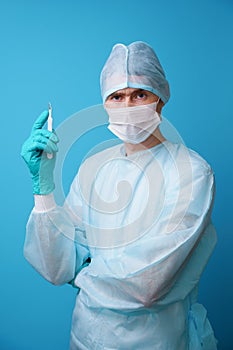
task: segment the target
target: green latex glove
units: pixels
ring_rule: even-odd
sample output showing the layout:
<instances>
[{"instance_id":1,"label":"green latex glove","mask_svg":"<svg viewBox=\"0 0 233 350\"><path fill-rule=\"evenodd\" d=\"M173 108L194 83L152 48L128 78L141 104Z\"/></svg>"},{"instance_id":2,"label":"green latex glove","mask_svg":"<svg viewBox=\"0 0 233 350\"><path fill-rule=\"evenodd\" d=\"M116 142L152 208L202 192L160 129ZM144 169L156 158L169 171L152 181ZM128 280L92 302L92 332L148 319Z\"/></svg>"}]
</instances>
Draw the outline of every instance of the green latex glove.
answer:
<instances>
[{"instance_id":1,"label":"green latex glove","mask_svg":"<svg viewBox=\"0 0 233 350\"><path fill-rule=\"evenodd\" d=\"M54 132L51 132L45 129L42 129L48 118L48 111L44 111L38 118L34 123L30 137L25 141L22 147L21 154L27 165L30 171L32 177L33 183L33 193L43 195L51 193L55 187L53 177L53 173L55 165L56 157L56 153L58 150L57 146L58 138ZM53 153L53 156L50 160L47 156L47 153Z\"/></svg>"}]
</instances>

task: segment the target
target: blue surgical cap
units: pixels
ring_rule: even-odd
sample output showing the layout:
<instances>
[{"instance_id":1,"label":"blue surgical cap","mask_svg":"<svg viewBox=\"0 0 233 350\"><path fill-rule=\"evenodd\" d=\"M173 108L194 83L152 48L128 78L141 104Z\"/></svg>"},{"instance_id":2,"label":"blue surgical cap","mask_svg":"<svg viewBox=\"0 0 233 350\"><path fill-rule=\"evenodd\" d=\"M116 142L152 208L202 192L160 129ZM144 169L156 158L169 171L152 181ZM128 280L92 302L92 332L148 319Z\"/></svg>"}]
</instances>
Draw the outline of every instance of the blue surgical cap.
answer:
<instances>
[{"instance_id":1,"label":"blue surgical cap","mask_svg":"<svg viewBox=\"0 0 233 350\"><path fill-rule=\"evenodd\" d=\"M100 78L101 92L104 103L106 98L113 93L118 90L126 88L137 88L147 90L157 95L165 103L169 100L170 94L168 81L166 79L164 71L154 50L147 44L141 41L137 41L130 44L131 45L126 46L122 44L116 44L112 49L111 53L102 70Z\"/></svg>"}]
</instances>

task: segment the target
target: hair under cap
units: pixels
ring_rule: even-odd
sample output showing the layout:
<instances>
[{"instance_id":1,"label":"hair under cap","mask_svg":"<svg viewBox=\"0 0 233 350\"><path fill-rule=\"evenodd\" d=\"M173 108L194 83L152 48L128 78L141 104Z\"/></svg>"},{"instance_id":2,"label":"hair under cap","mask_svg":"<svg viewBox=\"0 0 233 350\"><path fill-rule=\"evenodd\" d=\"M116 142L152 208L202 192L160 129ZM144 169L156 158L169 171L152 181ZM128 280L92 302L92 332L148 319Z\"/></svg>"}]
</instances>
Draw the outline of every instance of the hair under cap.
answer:
<instances>
[{"instance_id":1,"label":"hair under cap","mask_svg":"<svg viewBox=\"0 0 233 350\"><path fill-rule=\"evenodd\" d=\"M157 56L152 48L148 44L138 41L130 44L131 45L126 46L122 44L116 44L112 49L111 53L102 70L100 78L101 93L104 103L108 96L118 90L126 88L138 88L150 91L158 96L165 103L169 100L170 94L169 85L162 67Z\"/></svg>"}]
</instances>

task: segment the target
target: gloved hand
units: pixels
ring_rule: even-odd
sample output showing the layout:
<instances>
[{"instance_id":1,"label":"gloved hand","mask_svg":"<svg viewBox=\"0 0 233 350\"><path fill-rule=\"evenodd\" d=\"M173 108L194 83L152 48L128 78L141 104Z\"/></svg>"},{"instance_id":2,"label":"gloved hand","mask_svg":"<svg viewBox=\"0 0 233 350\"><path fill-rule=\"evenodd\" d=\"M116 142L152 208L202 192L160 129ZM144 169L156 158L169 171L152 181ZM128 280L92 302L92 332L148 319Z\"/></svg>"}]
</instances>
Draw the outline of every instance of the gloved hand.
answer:
<instances>
[{"instance_id":1,"label":"gloved hand","mask_svg":"<svg viewBox=\"0 0 233 350\"><path fill-rule=\"evenodd\" d=\"M37 119L34 124L32 130L30 137L25 141L22 147L21 154L27 165L30 171L32 177L33 183L33 193L43 195L51 193L55 187L53 177L53 173L55 165L56 153L58 150L57 146L58 138L54 132L51 132L45 129L42 129L44 125L48 118L48 111L44 111ZM53 156L50 160L47 156L47 153L53 153Z\"/></svg>"}]
</instances>

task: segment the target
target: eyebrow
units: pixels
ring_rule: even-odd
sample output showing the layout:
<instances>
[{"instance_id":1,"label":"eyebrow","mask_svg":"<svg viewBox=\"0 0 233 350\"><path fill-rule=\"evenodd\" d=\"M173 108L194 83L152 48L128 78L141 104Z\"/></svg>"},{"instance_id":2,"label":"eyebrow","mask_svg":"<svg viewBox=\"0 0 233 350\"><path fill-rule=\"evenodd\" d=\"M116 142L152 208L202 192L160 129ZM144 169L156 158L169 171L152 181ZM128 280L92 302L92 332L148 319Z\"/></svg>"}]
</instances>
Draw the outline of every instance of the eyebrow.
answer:
<instances>
[{"instance_id":1,"label":"eyebrow","mask_svg":"<svg viewBox=\"0 0 233 350\"><path fill-rule=\"evenodd\" d=\"M126 93L121 91L117 91L113 93L108 96L109 97L113 97L113 96L125 94ZM147 91L143 89L137 89L131 93L136 93L144 91Z\"/></svg>"}]
</instances>

